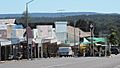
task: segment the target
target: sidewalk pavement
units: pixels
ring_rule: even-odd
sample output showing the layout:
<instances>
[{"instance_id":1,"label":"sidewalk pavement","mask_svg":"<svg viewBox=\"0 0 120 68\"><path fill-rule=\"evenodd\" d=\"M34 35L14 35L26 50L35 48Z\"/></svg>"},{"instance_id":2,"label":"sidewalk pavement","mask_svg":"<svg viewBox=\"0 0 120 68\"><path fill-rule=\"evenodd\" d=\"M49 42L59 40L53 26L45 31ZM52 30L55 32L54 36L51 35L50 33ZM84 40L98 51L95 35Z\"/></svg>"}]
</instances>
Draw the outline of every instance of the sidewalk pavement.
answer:
<instances>
[{"instance_id":1,"label":"sidewalk pavement","mask_svg":"<svg viewBox=\"0 0 120 68\"><path fill-rule=\"evenodd\" d=\"M32 60L23 59L21 60L17 60L5 61L0 61L0 64L9 63L16 62L20 62L33 61L40 60L47 59L45 60L50 59L55 59L55 58L35 58ZM120 54L116 55L115 54L111 54L111 56L105 56L108 58L114 58L120 56ZM79 58L89 58L87 57L78 57ZM69 58L67 57L61 57L64 58ZM76 57L72 57L72 58L76 58ZM100 58L102 57L98 57L96 58ZM59 58L56 58L56 60L57 59ZM93 58L95 58L94 56ZM91 58L92 58L92 57L91 56Z\"/></svg>"}]
</instances>

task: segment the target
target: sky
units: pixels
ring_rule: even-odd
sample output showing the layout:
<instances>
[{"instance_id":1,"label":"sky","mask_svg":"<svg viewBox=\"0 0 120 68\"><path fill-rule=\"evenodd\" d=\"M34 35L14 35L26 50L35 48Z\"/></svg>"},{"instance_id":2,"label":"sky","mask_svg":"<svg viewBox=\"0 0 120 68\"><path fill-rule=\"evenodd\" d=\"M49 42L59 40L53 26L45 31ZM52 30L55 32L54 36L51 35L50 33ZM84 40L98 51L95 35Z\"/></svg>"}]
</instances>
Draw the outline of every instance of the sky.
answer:
<instances>
[{"instance_id":1,"label":"sky","mask_svg":"<svg viewBox=\"0 0 120 68\"><path fill-rule=\"evenodd\" d=\"M29 3L29 13L50 13L65 12L91 12L106 13L120 13L120 0L34 0L33 2ZM31 0L0 0L0 14L16 14L14 13L20 14L24 12L25 10L25 4L29 1Z\"/></svg>"}]
</instances>

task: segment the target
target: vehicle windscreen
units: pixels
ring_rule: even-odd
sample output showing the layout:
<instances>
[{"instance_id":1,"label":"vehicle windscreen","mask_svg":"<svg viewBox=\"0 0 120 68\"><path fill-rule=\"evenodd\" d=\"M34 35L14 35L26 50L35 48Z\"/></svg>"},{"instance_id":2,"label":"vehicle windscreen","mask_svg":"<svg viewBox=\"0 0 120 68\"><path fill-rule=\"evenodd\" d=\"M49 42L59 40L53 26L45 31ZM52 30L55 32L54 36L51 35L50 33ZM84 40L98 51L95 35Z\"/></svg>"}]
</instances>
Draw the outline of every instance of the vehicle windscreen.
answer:
<instances>
[{"instance_id":1,"label":"vehicle windscreen","mask_svg":"<svg viewBox=\"0 0 120 68\"><path fill-rule=\"evenodd\" d=\"M69 52L69 48L61 48L60 47L59 52Z\"/></svg>"}]
</instances>

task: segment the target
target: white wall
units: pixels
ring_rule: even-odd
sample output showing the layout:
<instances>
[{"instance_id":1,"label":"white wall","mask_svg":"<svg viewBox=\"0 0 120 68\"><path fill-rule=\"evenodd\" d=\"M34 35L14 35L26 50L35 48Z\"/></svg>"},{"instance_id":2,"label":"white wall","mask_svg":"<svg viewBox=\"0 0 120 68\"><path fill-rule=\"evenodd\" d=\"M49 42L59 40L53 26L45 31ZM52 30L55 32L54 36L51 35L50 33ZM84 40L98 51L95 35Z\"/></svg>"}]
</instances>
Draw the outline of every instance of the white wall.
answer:
<instances>
[{"instance_id":1,"label":"white wall","mask_svg":"<svg viewBox=\"0 0 120 68\"><path fill-rule=\"evenodd\" d=\"M42 38L51 37L52 37L52 25L39 25L37 26L38 32L38 37Z\"/></svg>"},{"instance_id":2,"label":"white wall","mask_svg":"<svg viewBox=\"0 0 120 68\"><path fill-rule=\"evenodd\" d=\"M56 35L58 40L59 41L63 43L65 43L65 42L67 39L67 22L55 22Z\"/></svg>"},{"instance_id":3,"label":"white wall","mask_svg":"<svg viewBox=\"0 0 120 68\"><path fill-rule=\"evenodd\" d=\"M67 22L55 22L56 33L57 32L67 32Z\"/></svg>"}]
</instances>

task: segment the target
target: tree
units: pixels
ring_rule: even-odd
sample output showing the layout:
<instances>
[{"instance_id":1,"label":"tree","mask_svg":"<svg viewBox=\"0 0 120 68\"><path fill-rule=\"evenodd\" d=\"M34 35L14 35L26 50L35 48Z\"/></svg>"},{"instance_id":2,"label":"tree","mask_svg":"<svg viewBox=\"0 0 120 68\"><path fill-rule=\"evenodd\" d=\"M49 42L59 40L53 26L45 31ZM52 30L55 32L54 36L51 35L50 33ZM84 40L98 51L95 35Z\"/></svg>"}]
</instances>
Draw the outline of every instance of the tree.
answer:
<instances>
[{"instance_id":1,"label":"tree","mask_svg":"<svg viewBox=\"0 0 120 68\"><path fill-rule=\"evenodd\" d=\"M77 27L83 30L84 31L89 31L89 25L90 21L87 21L83 19L84 20L80 19L76 22L76 27Z\"/></svg>"},{"instance_id":2,"label":"tree","mask_svg":"<svg viewBox=\"0 0 120 68\"><path fill-rule=\"evenodd\" d=\"M26 23L27 25L26 20L26 11L25 11L21 14L23 15L19 18L19 22L23 24L25 28L27 26ZM28 13L28 17L27 20L28 18L28 23L31 21L31 17Z\"/></svg>"},{"instance_id":3,"label":"tree","mask_svg":"<svg viewBox=\"0 0 120 68\"><path fill-rule=\"evenodd\" d=\"M108 37L109 42L108 40L108 42L112 45L117 45L119 40L118 38L118 34L116 33L118 33L116 29L115 28L111 28L110 31L110 35Z\"/></svg>"},{"instance_id":4,"label":"tree","mask_svg":"<svg viewBox=\"0 0 120 68\"><path fill-rule=\"evenodd\" d=\"M120 27L117 27L117 29L116 33L117 37L116 36L118 46L120 46Z\"/></svg>"}]
</instances>

